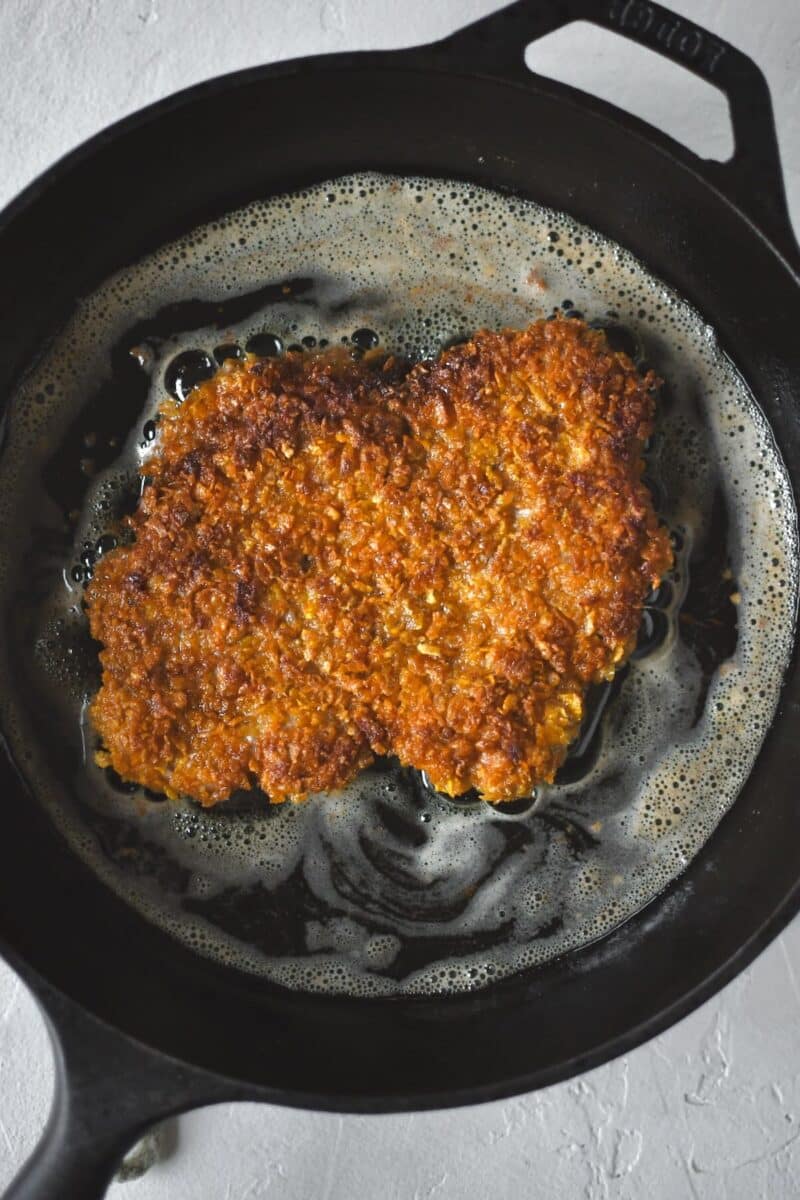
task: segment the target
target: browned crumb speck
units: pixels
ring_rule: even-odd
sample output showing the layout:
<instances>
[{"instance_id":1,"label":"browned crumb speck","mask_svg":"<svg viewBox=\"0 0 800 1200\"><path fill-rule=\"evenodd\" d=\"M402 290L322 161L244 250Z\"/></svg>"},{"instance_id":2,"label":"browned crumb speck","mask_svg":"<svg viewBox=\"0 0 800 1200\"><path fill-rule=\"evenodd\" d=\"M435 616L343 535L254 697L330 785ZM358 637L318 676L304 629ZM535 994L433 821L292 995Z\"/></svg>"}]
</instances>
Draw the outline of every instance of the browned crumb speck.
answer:
<instances>
[{"instance_id":1,"label":"browned crumb speck","mask_svg":"<svg viewBox=\"0 0 800 1200\"><path fill-rule=\"evenodd\" d=\"M92 635L102 643L103 683L90 711L103 745L97 761L150 788L210 805L257 783L276 801L343 786L379 753L426 771L435 788L454 795L476 787L488 801L516 798L553 777L579 727L588 684L610 678L635 645L644 597L671 564L670 542L641 480L643 443L651 429L656 381L578 320L538 322L523 332L484 333L408 371L380 354L355 363L345 351L228 364L183 403L164 405L157 449L144 468L152 480L129 524L135 539L101 559L86 595Z\"/></svg>"}]
</instances>

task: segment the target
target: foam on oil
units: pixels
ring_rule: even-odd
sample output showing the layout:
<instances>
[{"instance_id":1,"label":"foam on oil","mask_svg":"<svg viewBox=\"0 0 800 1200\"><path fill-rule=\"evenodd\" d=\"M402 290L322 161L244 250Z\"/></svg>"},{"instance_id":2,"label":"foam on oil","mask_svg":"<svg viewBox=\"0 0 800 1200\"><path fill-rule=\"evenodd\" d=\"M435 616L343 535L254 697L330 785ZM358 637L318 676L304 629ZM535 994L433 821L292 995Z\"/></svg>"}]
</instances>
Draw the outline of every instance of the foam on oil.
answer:
<instances>
[{"instance_id":1,"label":"foam on oil","mask_svg":"<svg viewBox=\"0 0 800 1200\"><path fill-rule=\"evenodd\" d=\"M85 300L13 400L0 470L0 598L6 611L16 605L21 580L32 581L33 609L16 655L6 649L0 675L2 725L22 769L70 843L107 883L145 915L199 952L295 988L368 994L471 989L595 939L641 907L683 869L736 798L771 720L793 641L797 597L797 521L787 474L758 405L700 315L623 249L559 213L462 183L369 175L344 178L251 206L190 234L114 277ZM434 355L444 343L481 327L522 326L556 308L622 326L640 338L648 360L667 381L648 469L678 547L674 575L652 615L662 635L635 661L603 720L598 752L522 812L507 813L479 804L457 805L431 792L417 774L386 764L366 772L343 793L270 809L256 797L204 811L189 801L174 806L116 786L92 762L96 741L84 713L95 683L81 608L82 580L118 503L152 448L167 365L189 349L206 352L268 331L284 342L348 340L359 327L375 330L386 347L414 356ZM122 432L111 465L94 477L68 534L41 472L111 368L109 349L168 305L196 299L218 304L282 281L266 302L243 318L130 343L151 385L134 427ZM56 771L44 752L55 715L68 751ZM726 646L714 648L714 620L729 630ZM91 474L90 431L85 452Z\"/></svg>"}]
</instances>

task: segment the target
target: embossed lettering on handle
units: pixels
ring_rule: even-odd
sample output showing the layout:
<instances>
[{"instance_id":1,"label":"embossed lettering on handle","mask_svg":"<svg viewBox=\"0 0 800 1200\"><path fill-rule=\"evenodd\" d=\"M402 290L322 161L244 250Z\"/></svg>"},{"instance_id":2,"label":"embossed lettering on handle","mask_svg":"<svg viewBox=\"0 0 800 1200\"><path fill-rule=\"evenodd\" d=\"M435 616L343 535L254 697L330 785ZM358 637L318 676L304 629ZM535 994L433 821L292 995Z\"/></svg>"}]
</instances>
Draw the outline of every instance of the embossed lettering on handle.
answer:
<instances>
[{"instance_id":1,"label":"embossed lettering on handle","mask_svg":"<svg viewBox=\"0 0 800 1200\"><path fill-rule=\"evenodd\" d=\"M622 31L629 31L644 37L655 46L663 49L709 76L713 75L726 50L726 46L686 20L665 12L646 0L611 0L607 9L607 20Z\"/></svg>"}]
</instances>

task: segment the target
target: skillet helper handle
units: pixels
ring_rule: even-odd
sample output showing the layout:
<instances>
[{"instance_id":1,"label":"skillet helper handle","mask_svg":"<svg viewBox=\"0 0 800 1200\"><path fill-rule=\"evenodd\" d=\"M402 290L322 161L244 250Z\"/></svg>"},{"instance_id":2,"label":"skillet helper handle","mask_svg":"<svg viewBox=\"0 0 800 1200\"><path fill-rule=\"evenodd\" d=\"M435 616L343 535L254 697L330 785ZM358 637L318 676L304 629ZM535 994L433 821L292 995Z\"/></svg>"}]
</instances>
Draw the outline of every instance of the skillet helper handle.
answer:
<instances>
[{"instance_id":1,"label":"skillet helper handle","mask_svg":"<svg viewBox=\"0 0 800 1200\"><path fill-rule=\"evenodd\" d=\"M39 1144L4 1194L4 1200L102 1200L123 1157L143 1134L161 1119L192 1108L237 1098L236 1085L194 1070L130 1040L91 1017L62 996L39 994L53 1049L55 1064L55 1093L48 1122Z\"/></svg>"},{"instance_id":2,"label":"skillet helper handle","mask_svg":"<svg viewBox=\"0 0 800 1200\"><path fill-rule=\"evenodd\" d=\"M754 61L735 47L661 5L644 0L519 0L511 5L459 31L437 44L440 51L475 69L522 81L529 73L524 64L524 50L533 41L577 20L586 20L617 33L663 55L720 89L728 99L735 144L734 154L727 163L708 161L682 147L683 154L691 166L727 197L760 227L797 269L800 264L800 254L788 210L770 92L765 77Z\"/></svg>"}]
</instances>

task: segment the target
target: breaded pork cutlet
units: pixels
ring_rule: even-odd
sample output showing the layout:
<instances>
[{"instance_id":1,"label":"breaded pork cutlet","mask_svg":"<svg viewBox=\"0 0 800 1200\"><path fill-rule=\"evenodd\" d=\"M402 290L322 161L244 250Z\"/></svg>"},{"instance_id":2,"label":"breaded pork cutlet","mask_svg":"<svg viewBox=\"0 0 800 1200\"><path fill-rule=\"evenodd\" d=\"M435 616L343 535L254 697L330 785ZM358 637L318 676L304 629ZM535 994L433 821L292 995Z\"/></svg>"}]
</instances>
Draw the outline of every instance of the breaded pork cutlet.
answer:
<instances>
[{"instance_id":1,"label":"breaded pork cutlet","mask_svg":"<svg viewBox=\"0 0 800 1200\"><path fill-rule=\"evenodd\" d=\"M376 755L392 754L426 772L434 787L453 795L475 788L490 802L517 798L553 778L580 726L588 685L610 679L634 647L644 598L671 564L670 544L641 477L643 444L651 430L656 382L579 320L539 321L523 332L486 332L408 371L378 355L356 363L343 352L228 364L180 405L165 404L157 449L144 468L152 481L129 525L134 539L101 559L86 595L92 635L102 643L103 683L90 711L103 746L97 761L152 789L213 804L258 783L274 802L344 785Z\"/></svg>"}]
</instances>

